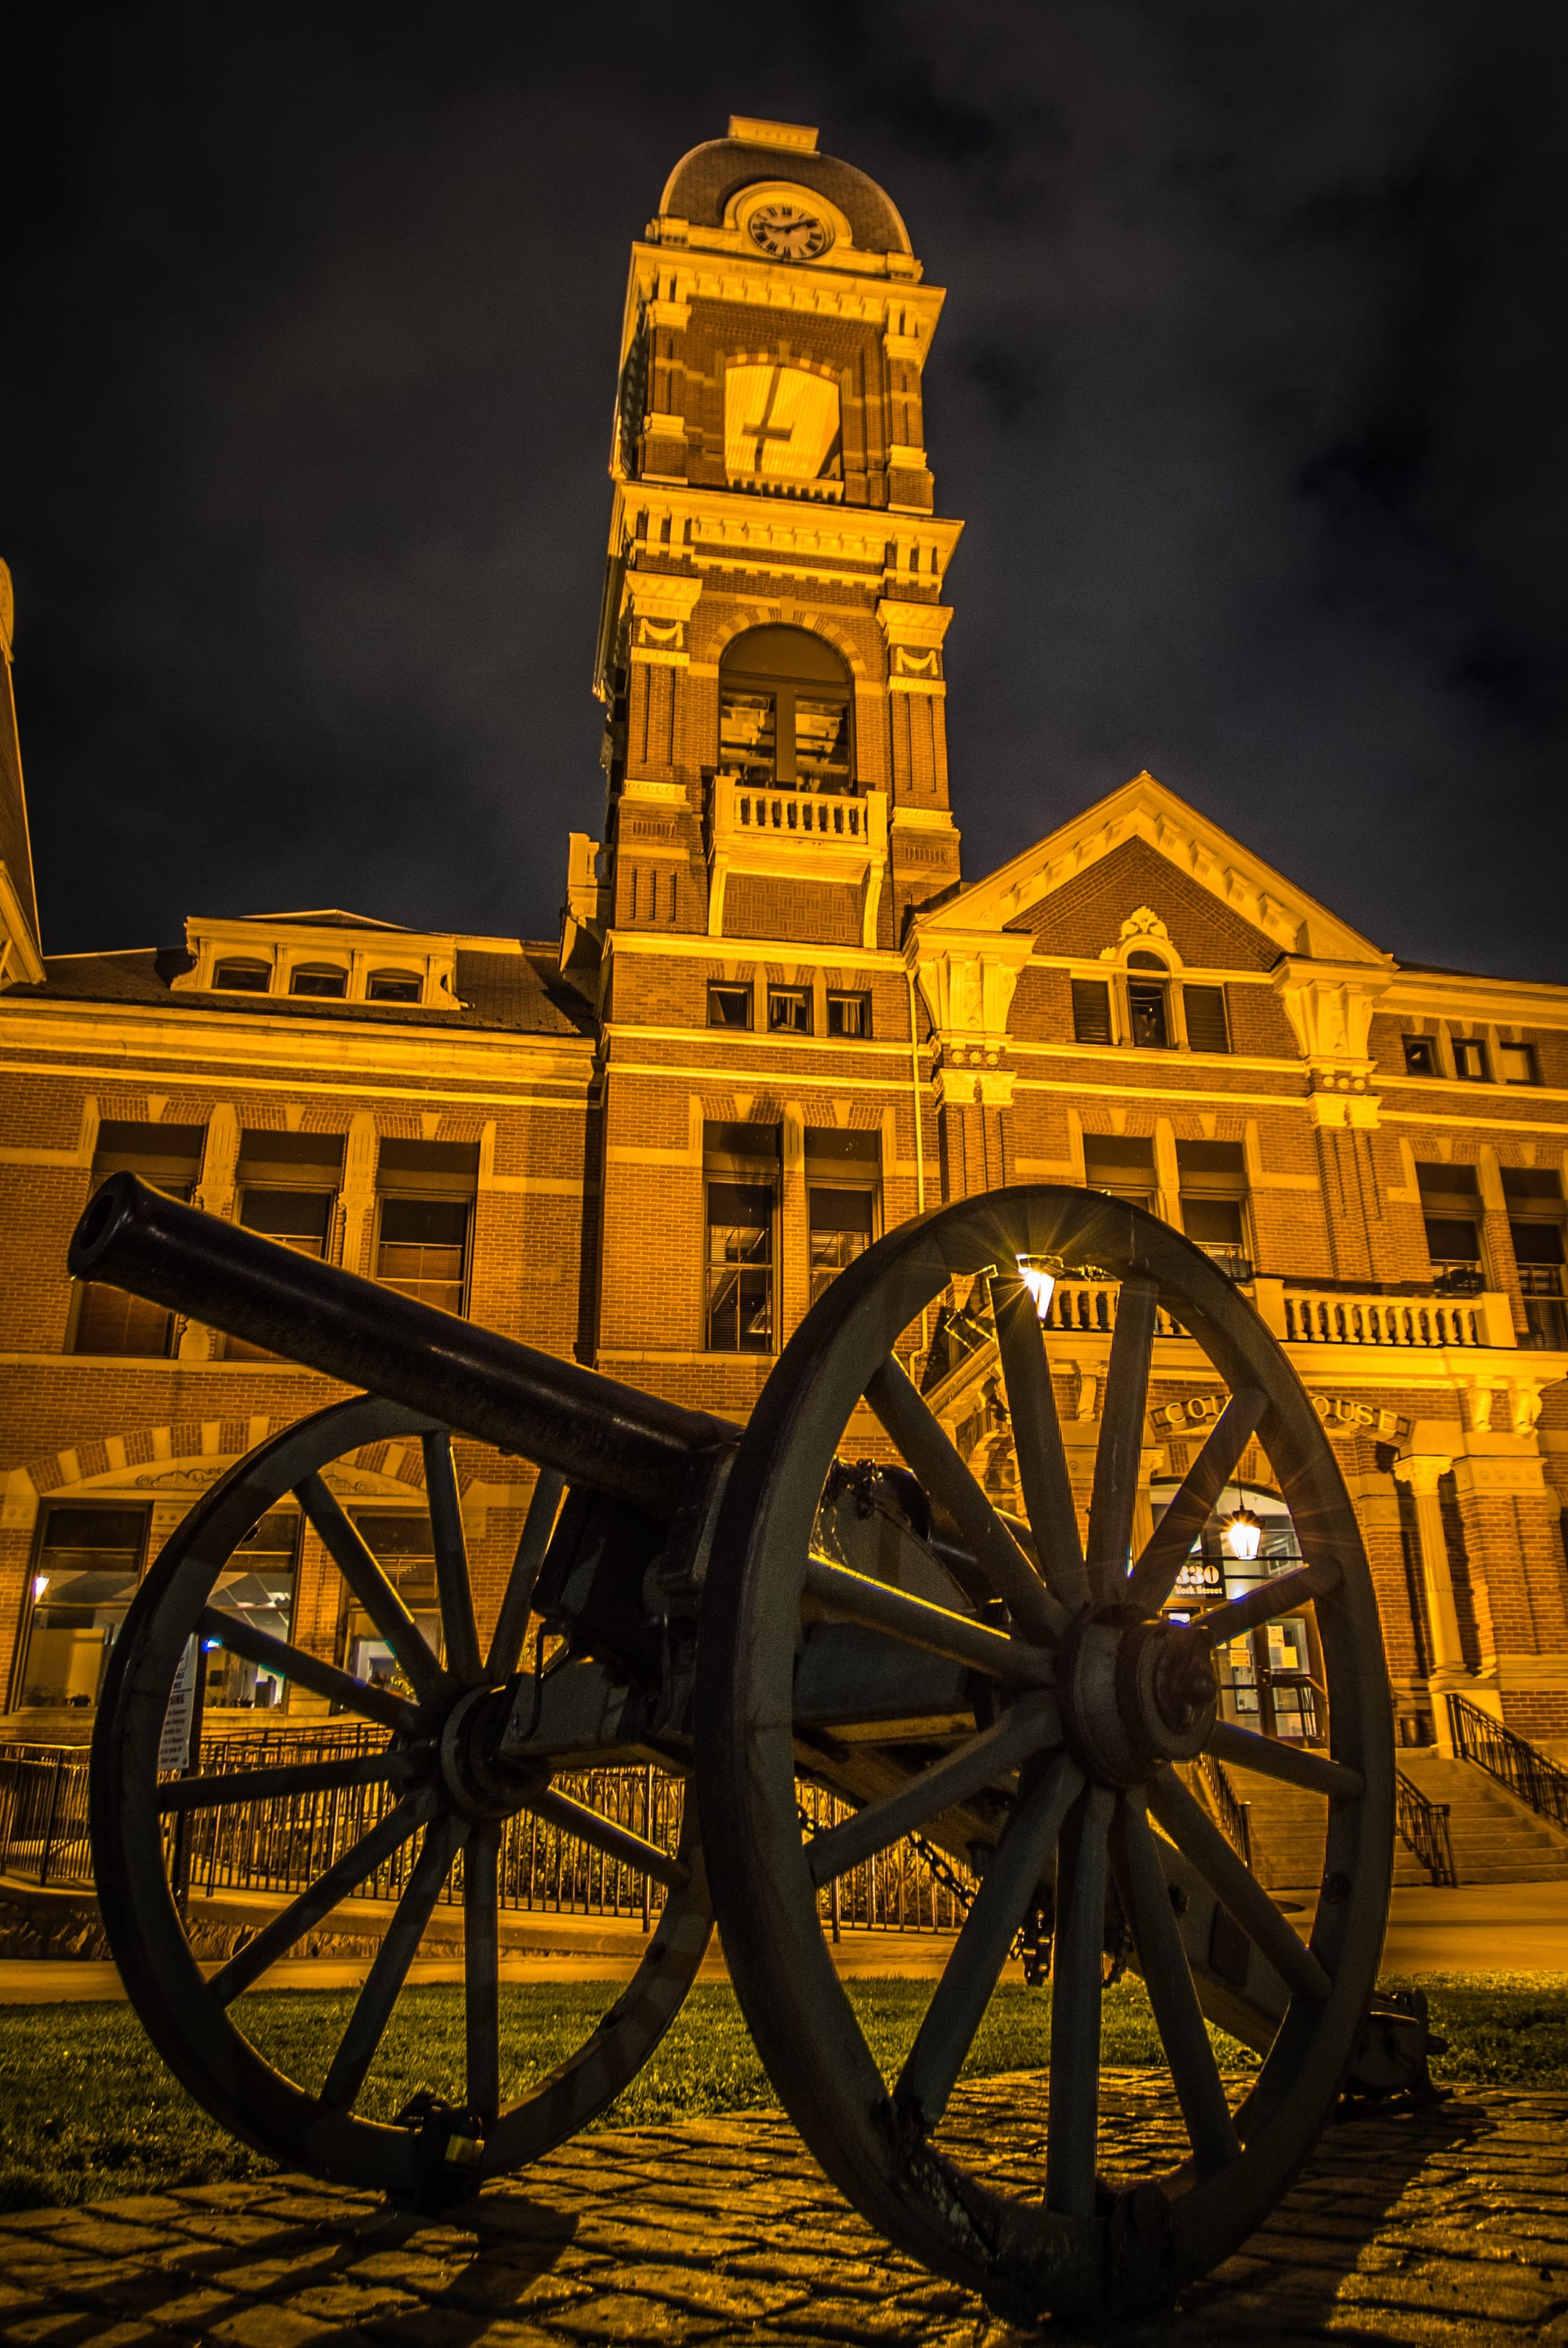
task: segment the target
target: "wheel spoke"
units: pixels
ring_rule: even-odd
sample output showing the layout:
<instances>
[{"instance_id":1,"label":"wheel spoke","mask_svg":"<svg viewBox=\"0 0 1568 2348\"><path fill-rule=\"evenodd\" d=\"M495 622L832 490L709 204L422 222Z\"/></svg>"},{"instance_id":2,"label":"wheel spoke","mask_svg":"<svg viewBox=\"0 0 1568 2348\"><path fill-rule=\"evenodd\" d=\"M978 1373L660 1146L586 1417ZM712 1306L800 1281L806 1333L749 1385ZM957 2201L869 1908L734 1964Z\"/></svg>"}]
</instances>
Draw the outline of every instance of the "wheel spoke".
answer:
<instances>
[{"instance_id":1,"label":"wheel spoke","mask_svg":"<svg viewBox=\"0 0 1568 2348\"><path fill-rule=\"evenodd\" d=\"M1048 1685L1055 1676L1055 1659L1048 1651L863 1575L814 1557L807 1561L805 1590L833 1616L889 1633L912 1646L1011 1684L1030 1686Z\"/></svg>"},{"instance_id":2,"label":"wheel spoke","mask_svg":"<svg viewBox=\"0 0 1568 2348\"><path fill-rule=\"evenodd\" d=\"M1089 1515L1087 1567L1091 1594L1106 1600L1124 1591L1130 1569L1130 1554L1148 1403L1148 1387L1159 1299L1158 1283L1148 1278L1128 1277L1122 1281L1110 1348Z\"/></svg>"},{"instance_id":3,"label":"wheel spoke","mask_svg":"<svg viewBox=\"0 0 1568 2348\"><path fill-rule=\"evenodd\" d=\"M1131 1577L1130 1595L1151 1613L1160 1612L1173 1589L1179 1573L1266 1409L1266 1396L1258 1389L1243 1389L1232 1395L1140 1555Z\"/></svg>"},{"instance_id":4,"label":"wheel spoke","mask_svg":"<svg viewBox=\"0 0 1568 2348\"><path fill-rule=\"evenodd\" d=\"M441 1430L421 1437L426 1470L427 1497L434 1539L437 1578L448 1667L464 1684L477 1684L480 1673L480 1658L459 1498L449 1435Z\"/></svg>"},{"instance_id":5,"label":"wheel spoke","mask_svg":"<svg viewBox=\"0 0 1568 2348\"><path fill-rule=\"evenodd\" d=\"M989 1284L1024 1502L1046 1581L1056 1600L1071 1615L1088 1600L1088 1584L1044 1337L1033 1296L1020 1278L994 1275Z\"/></svg>"},{"instance_id":6,"label":"wheel spoke","mask_svg":"<svg viewBox=\"0 0 1568 2348\"><path fill-rule=\"evenodd\" d=\"M1200 2174L1212 2175L1239 2156L1241 2148L1217 2067L1153 1834L1140 1804L1130 1795L1121 1797L1112 1842L1113 1862L1138 1950L1140 1962Z\"/></svg>"},{"instance_id":7,"label":"wheel spoke","mask_svg":"<svg viewBox=\"0 0 1568 2348\"><path fill-rule=\"evenodd\" d=\"M439 1663L387 1574L319 1476L314 1473L296 1488L295 1497L351 1590L422 1699L438 1690L443 1678Z\"/></svg>"},{"instance_id":8,"label":"wheel spoke","mask_svg":"<svg viewBox=\"0 0 1568 2348\"><path fill-rule=\"evenodd\" d=\"M528 1797L526 1807L615 1860L674 1890L683 1890L691 1878L689 1869L656 1846L569 1797L551 1789Z\"/></svg>"},{"instance_id":9,"label":"wheel spoke","mask_svg":"<svg viewBox=\"0 0 1568 2348\"><path fill-rule=\"evenodd\" d=\"M334 2057L320 2096L324 2106L350 2108L363 2084L450 1868L462 1833L458 1820L448 1815L428 1827L420 1854L379 1945Z\"/></svg>"},{"instance_id":10,"label":"wheel spoke","mask_svg":"<svg viewBox=\"0 0 1568 2348\"><path fill-rule=\"evenodd\" d=\"M486 1682L493 1685L509 1679L518 1668L535 1589L565 1486L565 1479L555 1471L542 1468L528 1509L483 1671Z\"/></svg>"},{"instance_id":11,"label":"wheel spoke","mask_svg":"<svg viewBox=\"0 0 1568 2348\"><path fill-rule=\"evenodd\" d=\"M402 1782L420 1773L423 1757L405 1752L364 1755L315 1763L287 1764L211 1774L167 1781L158 1787L157 1807L161 1814L180 1813L271 1798L282 1798L358 1785Z\"/></svg>"},{"instance_id":12,"label":"wheel spoke","mask_svg":"<svg viewBox=\"0 0 1568 2348\"><path fill-rule=\"evenodd\" d=\"M1054 1696L1044 1692L1022 1696L997 1723L886 1795L869 1802L841 1824L815 1835L807 1847L808 1862L814 1882L824 1884L1011 1771L1044 1747L1060 1740L1059 1715Z\"/></svg>"},{"instance_id":13,"label":"wheel spoke","mask_svg":"<svg viewBox=\"0 0 1568 2348\"><path fill-rule=\"evenodd\" d=\"M1253 1628L1295 1610L1334 1589L1341 1577L1337 1560L1326 1558L1267 1579L1246 1592L1195 1617L1190 1631L1203 1637L1211 1645L1220 1645Z\"/></svg>"},{"instance_id":14,"label":"wheel spoke","mask_svg":"<svg viewBox=\"0 0 1568 2348\"><path fill-rule=\"evenodd\" d=\"M208 1985L222 2004L227 2006L407 1840L438 1809L440 1797L428 1787L407 1797L349 1848L337 1861L239 1950L211 1978Z\"/></svg>"},{"instance_id":15,"label":"wheel spoke","mask_svg":"<svg viewBox=\"0 0 1568 2348\"><path fill-rule=\"evenodd\" d=\"M1053 1946L1049 2095L1047 2119L1046 2201L1049 2209L1072 2218L1089 2218L1094 2209L1109 1828L1115 1797L1107 1787L1090 1786L1065 1822L1057 1873L1057 1922Z\"/></svg>"},{"instance_id":16,"label":"wheel spoke","mask_svg":"<svg viewBox=\"0 0 1568 2348\"><path fill-rule=\"evenodd\" d=\"M1183 1786L1167 1769L1150 1782L1149 1807L1236 1922L1294 1994L1319 2003L1330 1995L1333 1982L1315 1954L1302 1942L1289 1922Z\"/></svg>"},{"instance_id":17,"label":"wheel spoke","mask_svg":"<svg viewBox=\"0 0 1568 2348\"><path fill-rule=\"evenodd\" d=\"M891 1355L866 1388L865 1398L908 1465L934 1501L951 1518L989 1586L1004 1600L1026 1635L1037 1642L1061 1637L1068 1617L896 1359Z\"/></svg>"},{"instance_id":18,"label":"wheel spoke","mask_svg":"<svg viewBox=\"0 0 1568 2348\"><path fill-rule=\"evenodd\" d=\"M418 1720L416 1707L389 1690L374 1688L298 1648L280 1641L222 1609L207 1608L199 1619L197 1629L201 1637L218 1640L225 1649L356 1713L398 1731L412 1732Z\"/></svg>"},{"instance_id":19,"label":"wheel spoke","mask_svg":"<svg viewBox=\"0 0 1568 2348\"><path fill-rule=\"evenodd\" d=\"M939 2123L1021 1921L1048 1869L1063 1818L1083 1783L1080 1773L1065 1754L1052 1761L1020 1801L990 1857L974 1902L961 1930L894 2089L895 2099L928 2132Z\"/></svg>"},{"instance_id":20,"label":"wheel spoke","mask_svg":"<svg viewBox=\"0 0 1568 2348\"><path fill-rule=\"evenodd\" d=\"M1207 1750L1223 1762L1332 1799L1355 1798L1366 1792L1362 1773L1315 1752L1300 1750L1277 1739L1221 1721L1213 1726L1207 1740Z\"/></svg>"},{"instance_id":21,"label":"wheel spoke","mask_svg":"<svg viewBox=\"0 0 1568 2348\"><path fill-rule=\"evenodd\" d=\"M500 2106L498 1864L500 1828L488 1821L473 1829L467 1842L464 1863L465 1991L467 2091L469 2106L491 2122Z\"/></svg>"}]
</instances>

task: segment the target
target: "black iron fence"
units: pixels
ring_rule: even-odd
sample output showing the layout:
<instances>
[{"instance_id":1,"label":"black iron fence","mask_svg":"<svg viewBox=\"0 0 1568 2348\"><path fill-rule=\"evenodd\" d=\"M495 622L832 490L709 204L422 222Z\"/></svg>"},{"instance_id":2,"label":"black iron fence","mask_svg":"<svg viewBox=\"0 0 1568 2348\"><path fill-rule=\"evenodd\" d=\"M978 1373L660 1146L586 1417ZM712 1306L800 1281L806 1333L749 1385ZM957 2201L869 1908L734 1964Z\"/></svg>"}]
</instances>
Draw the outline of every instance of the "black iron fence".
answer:
<instances>
[{"instance_id":1,"label":"black iron fence","mask_svg":"<svg viewBox=\"0 0 1568 2348\"><path fill-rule=\"evenodd\" d=\"M1251 1805L1237 1797L1227 1771L1220 1760L1204 1750L1197 1756L1197 1770L1204 1792L1221 1828L1249 1870L1253 1869L1253 1859L1251 1831Z\"/></svg>"},{"instance_id":2,"label":"black iron fence","mask_svg":"<svg viewBox=\"0 0 1568 2348\"><path fill-rule=\"evenodd\" d=\"M1450 1887L1458 1884L1449 1825L1449 1806L1430 1801L1403 1771L1396 1770L1396 1824L1400 1838L1426 1869L1433 1884Z\"/></svg>"},{"instance_id":3,"label":"black iron fence","mask_svg":"<svg viewBox=\"0 0 1568 2348\"><path fill-rule=\"evenodd\" d=\"M187 1814L183 1866L189 1898L230 1893L292 1897L319 1877L395 1805L399 1788L370 1783L221 1806ZM0 1746L0 1874L36 1883L89 1888L92 1880L87 1810L89 1760L86 1746ZM501 1905L510 1910L637 1919L649 1928L664 1906L665 1891L645 1875L531 1812L522 1811L507 1822L498 1864ZM966 1887L961 1874L906 1838L849 1870L820 1894L824 1922L841 1929L953 1932L964 1920ZM622 1767L582 1771L555 1780L557 1789L670 1855L677 1849L684 1824L686 1786L681 1776L654 1767ZM283 1727L202 1741L203 1775L343 1758L377 1751L386 1738L377 1727L346 1723L308 1729ZM358 1887L357 1899L391 1900L399 1896L418 1850L407 1842ZM849 1807L816 1787L800 1787L802 1819L814 1829L839 1823ZM442 1895L449 1904L462 1900L461 1856ZM172 1869L175 1828L171 1819L166 1842Z\"/></svg>"},{"instance_id":4,"label":"black iron fence","mask_svg":"<svg viewBox=\"0 0 1568 2348\"><path fill-rule=\"evenodd\" d=\"M1460 1757L1472 1761L1537 1813L1562 1828L1568 1829L1568 1772L1527 1741L1467 1699L1451 1694L1447 1700L1455 1752Z\"/></svg>"}]
</instances>

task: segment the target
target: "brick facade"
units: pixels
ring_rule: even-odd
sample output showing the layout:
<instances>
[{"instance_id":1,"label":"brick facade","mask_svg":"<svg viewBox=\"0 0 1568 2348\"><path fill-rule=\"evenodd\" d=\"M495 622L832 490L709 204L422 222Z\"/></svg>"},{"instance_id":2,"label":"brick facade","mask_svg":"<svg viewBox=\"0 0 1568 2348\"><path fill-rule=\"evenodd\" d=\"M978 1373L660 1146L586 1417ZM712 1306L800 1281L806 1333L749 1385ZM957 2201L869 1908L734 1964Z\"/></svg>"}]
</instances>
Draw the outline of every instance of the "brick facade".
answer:
<instances>
[{"instance_id":1,"label":"brick facade","mask_svg":"<svg viewBox=\"0 0 1568 2348\"><path fill-rule=\"evenodd\" d=\"M744 1419L845 1235L814 1220L830 1192L875 1235L925 1208L1015 1182L1085 1183L1121 1148L1155 1211L1211 1244L1204 1205L1234 1210L1233 1267L1312 1393L1364 1523L1403 1735L1444 1735L1444 1695L1463 1693L1528 1735L1568 1746L1568 1395L1563 1313L1543 1276L1568 1147L1568 991L1403 966L1144 775L995 872L964 886L947 791L945 579L962 526L940 517L923 445L919 379L943 301L904 248L861 249L844 222L895 218L869 180L794 147L772 176L832 189L834 242L810 263L770 255L749 232L744 184L707 218L658 218L632 252L598 687L605 705L603 837L572 839L562 934L546 942L414 935L352 914L190 926L183 946L40 963L30 929L0 968L0 1646L13 1735L80 1735L91 1708L26 1701L31 1591L60 1510L145 1510L150 1551L220 1472L256 1442L336 1396L326 1381L183 1326L139 1356L85 1353L64 1251L114 1134L156 1157L160 1136L196 1130L195 1197L213 1213L245 1216L245 1136L320 1137L336 1145L324 1251L355 1271L391 1278L387 1200L428 1196L462 1215L462 1309L487 1325L681 1402ZM457 1447L481 1621L495 1608L533 1480L528 1466L463 1441ZM1185 1470L1217 1385L1187 1339L1159 1344L1144 1469L1156 1492ZM330 1471L346 1505L390 1519L423 1506L420 1451L383 1444ZM1108 1340L1082 1332L1057 1363L1072 1472L1087 1506ZM308 1529L300 1546L292 1634L322 1656L346 1654L343 1594ZM996 1398L956 1377L943 1414L1000 1492L1013 1472ZM293 975L315 962L346 974L339 1000L300 996ZM746 1343L727 1256L759 1262ZM0 849L19 839L20 773L4 770ZM265 993L239 993L222 974L238 955L265 968ZM366 973L402 968L413 994L377 1001ZM781 665L758 680L742 657L754 630ZM1475 1277L1453 1256L1473 1222ZM1202 1189L1198 1164L1233 1170Z\"/></svg>"}]
</instances>

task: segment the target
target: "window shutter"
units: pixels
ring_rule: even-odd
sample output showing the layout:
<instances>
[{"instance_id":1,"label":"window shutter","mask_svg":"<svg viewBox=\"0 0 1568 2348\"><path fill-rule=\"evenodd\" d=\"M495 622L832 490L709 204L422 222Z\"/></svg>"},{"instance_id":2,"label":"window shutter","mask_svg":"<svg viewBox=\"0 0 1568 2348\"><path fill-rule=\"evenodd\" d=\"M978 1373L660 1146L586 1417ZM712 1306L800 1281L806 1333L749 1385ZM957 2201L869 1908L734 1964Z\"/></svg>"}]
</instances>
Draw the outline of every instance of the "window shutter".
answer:
<instances>
[{"instance_id":1,"label":"window shutter","mask_svg":"<svg viewBox=\"0 0 1568 2348\"><path fill-rule=\"evenodd\" d=\"M1189 1045L1195 1051L1226 1053L1231 1050L1223 986L1188 984L1182 989Z\"/></svg>"},{"instance_id":2,"label":"window shutter","mask_svg":"<svg viewBox=\"0 0 1568 2348\"><path fill-rule=\"evenodd\" d=\"M1099 980L1074 979L1071 983L1074 1038L1078 1042L1108 1045L1112 1042L1109 983Z\"/></svg>"}]
</instances>

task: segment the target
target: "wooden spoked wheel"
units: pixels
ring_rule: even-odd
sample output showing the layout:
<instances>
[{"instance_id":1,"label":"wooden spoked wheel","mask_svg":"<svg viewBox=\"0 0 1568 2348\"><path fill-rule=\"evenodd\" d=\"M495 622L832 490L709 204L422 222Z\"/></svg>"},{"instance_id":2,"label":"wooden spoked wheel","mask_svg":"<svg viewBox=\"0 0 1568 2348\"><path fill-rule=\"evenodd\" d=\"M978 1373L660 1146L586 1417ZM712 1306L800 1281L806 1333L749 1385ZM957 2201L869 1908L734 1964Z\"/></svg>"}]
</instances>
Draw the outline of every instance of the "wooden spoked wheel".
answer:
<instances>
[{"instance_id":1,"label":"wooden spoked wheel","mask_svg":"<svg viewBox=\"0 0 1568 2348\"><path fill-rule=\"evenodd\" d=\"M841 1275L803 1323L765 1390L732 1470L705 1591L698 1653L697 1781L719 1926L746 2018L781 2097L813 2153L869 2219L906 2250L1014 2316L1106 2316L1156 2303L1231 2251L1274 2205L1326 2121L1354 2054L1379 1960L1391 1869L1393 1782L1390 1703L1373 1590L1352 1508L1322 1427L1287 1360L1230 1280L1181 1236L1141 1210L1080 1190L1020 1187L936 1211L896 1230ZM884 2080L836 1975L819 1916L820 1889L838 1873L914 1828L968 1862L980 1886L900 2075ZM1016 1933L1042 1904L1055 1929L1045 2154L1026 2198L995 2189L942 2148L943 2115ZM894 1357L904 1332L957 1276L988 1275L1025 1515L994 1507ZM1153 2008L1188 2156L1161 2174L1105 2175L1098 2149L1103 1960L1129 1936ZM1320 1797L1327 1810L1324 1883L1305 1945L1179 1775L1203 1750ZM1086 1540L1080 1539L1041 1323L1019 1262L1120 1281ZM1182 1625L1161 1614L1181 1564L1253 1436L1265 1450L1306 1562ZM1303 1751L1220 1721L1212 1659L1221 1643L1312 1601L1326 1679L1328 1752ZM1230 1399L1140 1555L1130 1545L1152 1353L1166 1312L1229 1385ZM847 1566L822 1529L863 1396L921 1488L875 1548ZM936 1658L965 1676L969 1721L892 1719L878 1745L876 1689L929 1673ZM1211 2048L1204 2011L1252 2037L1263 2066L1233 2104ZM843 1824L803 1837L795 1792L799 1772L861 1805Z\"/></svg>"},{"instance_id":2,"label":"wooden spoked wheel","mask_svg":"<svg viewBox=\"0 0 1568 2348\"><path fill-rule=\"evenodd\" d=\"M491 1766L497 1725L532 1677L519 1671L533 1590L562 1490L561 1478L542 1469L487 1655L480 1651L448 1430L399 1406L366 1395L330 1407L260 1447L222 1478L176 1530L137 1594L112 1657L95 1734L91 1799L96 1879L106 1930L130 1998L166 2062L200 2102L230 2129L281 2163L427 2205L462 2197L485 2178L513 2170L575 2133L633 2078L679 2008L707 1945L712 1920L694 1827L673 1856L552 1787L543 1768L523 1776ZM498 1851L507 1818L522 1808L668 1888L664 1914L634 1977L574 2054L506 2108L500 2053ZM237 1803L275 1807L282 1832L290 1802L330 1788L385 1788L379 1817L208 1978L195 1958L170 1877L170 1818ZM380 1751L177 1778L159 1776L159 1748L176 1673L192 1639L212 1641L387 1733ZM402 1891L319 2089L307 2089L276 2071L238 2025L233 2001L400 1854ZM352 1594L390 1651L407 1692L366 1683L211 1604L220 1576L259 1518L293 1492ZM459 1854L462 1861L466 2089L460 2099L416 2094L400 2126L365 2117L356 2110L411 1962ZM423 1442L444 1655L438 1655L322 1478L322 1469L365 1444L413 1437Z\"/></svg>"}]
</instances>

